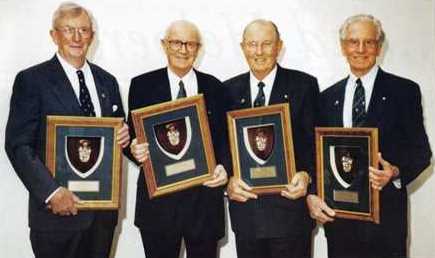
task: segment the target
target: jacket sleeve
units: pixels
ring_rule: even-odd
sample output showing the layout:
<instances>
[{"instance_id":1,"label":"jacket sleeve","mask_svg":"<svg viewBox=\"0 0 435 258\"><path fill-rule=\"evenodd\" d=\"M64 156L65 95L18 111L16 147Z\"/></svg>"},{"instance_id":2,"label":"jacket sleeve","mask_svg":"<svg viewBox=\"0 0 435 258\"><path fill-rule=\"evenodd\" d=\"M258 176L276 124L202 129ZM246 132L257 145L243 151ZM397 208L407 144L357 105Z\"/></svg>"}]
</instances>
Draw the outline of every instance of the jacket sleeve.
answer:
<instances>
[{"instance_id":1,"label":"jacket sleeve","mask_svg":"<svg viewBox=\"0 0 435 258\"><path fill-rule=\"evenodd\" d=\"M30 72L20 72L16 77L13 87L12 98L11 96L9 116L6 128L5 143L5 149L15 171L29 192L31 197L35 198L43 205L47 197L59 186L52 177L44 163L41 155L45 157L45 153L37 152L46 148L38 145L41 128L45 128L44 124L45 120L41 114L41 106L38 87L33 82Z\"/></svg>"}]
</instances>

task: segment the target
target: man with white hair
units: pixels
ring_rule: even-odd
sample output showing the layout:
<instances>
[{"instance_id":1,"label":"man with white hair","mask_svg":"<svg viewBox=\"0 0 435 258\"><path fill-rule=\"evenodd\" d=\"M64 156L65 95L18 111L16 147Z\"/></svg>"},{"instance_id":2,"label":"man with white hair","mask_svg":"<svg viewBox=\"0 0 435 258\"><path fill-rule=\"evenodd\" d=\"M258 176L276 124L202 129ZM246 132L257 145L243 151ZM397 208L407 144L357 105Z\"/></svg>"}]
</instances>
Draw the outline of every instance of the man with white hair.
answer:
<instances>
[{"instance_id":1,"label":"man with white hair","mask_svg":"<svg viewBox=\"0 0 435 258\"><path fill-rule=\"evenodd\" d=\"M222 152L227 151L225 131L220 129L225 120L223 109L219 107L222 103L222 83L211 75L194 70L193 66L202 45L200 33L197 27L193 23L183 20L172 22L161 41L161 45L167 57L168 66L163 68L140 75L132 79L129 94L129 111L164 102L200 94L204 94L211 134L218 164L214 170L214 178L199 186L153 199L149 198L142 167L139 174L137 190L135 224L140 230L145 252L146 258L179 258L181 240L184 239L188 258L210 258L217 257L217 241L225 235L223 188L227 181L227 174L223 164L227 164L222 158ZM134 138L131 145L131 151L138 165L145 161L148 157L148 147L147 143L139 144ZM130 113L129 115L129 125L133 128Z\"/></svg>"},{"instance_id":2,"label":"man with white hair","mask_svg":"<svg viewBox=\"0 0 435 258\"><path fill-rule=\"evenodd\" d=\"M6 131L5 147L8 156L17 174L29 192L29 215L30 237L32 248L36 258L66 257L71 258L109 258L115 225L117 224L117 211L78 211L76 205L80 200L75 194L57 183L45 165L46 143L46 120L48 115L124 117L124 113L116 79L109 73L86 60L86 56L95 34L94 24L90 12L75 3L62 3L54 13L52 27L50 34L58 49L54 57L47 61L19 72L15 79L10 105L10 111ZM126 123L117 136L117 142L123 147L129 146L129 137L128 128Z\"/></svg>"},{"instance_id":3,"label":"man with white hair","mask_svg":"<svg viewBox=\"0 0 435 258\"><path fill-rule=\"evenodd\" d=\"M377 59L381 52L385 37L380 21L372 16L363 14L349 17L340 28L340 36L341 50L350 67L350 75L321 93L320 101L322 126L341 127L377 127L379 131L379 157L379 169L370 167L368 173L372 187L380 191L380 224L334 218L335 212L314 194L307 196L311 217L324 224L328 245L328 258L407 258L407 235L408 227L407 190L406 186L411 182L430 164L431 152L424 126L419 85L414 82L383 71L376 63Z\"/></svg>"}]
</instances>

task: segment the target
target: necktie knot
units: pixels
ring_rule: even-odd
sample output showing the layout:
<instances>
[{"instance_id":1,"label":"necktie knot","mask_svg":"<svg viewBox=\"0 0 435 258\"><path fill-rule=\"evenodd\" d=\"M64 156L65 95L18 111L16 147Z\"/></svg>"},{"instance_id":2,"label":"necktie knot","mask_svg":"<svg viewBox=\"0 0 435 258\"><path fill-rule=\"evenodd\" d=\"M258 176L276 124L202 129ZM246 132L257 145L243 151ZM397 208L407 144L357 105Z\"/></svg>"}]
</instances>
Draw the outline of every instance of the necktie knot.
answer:
<instances>
[{"instance_id":1,"label":"necktie knot","mask_svg":"<svg viewBox=\"0 0 435 258\"><path fill-rule=\"evenodd\" d=\"M177 97L177 99L186 97L187 96L186 93L185 87L183 82L181 79L178 84L179 86L179 91Z\"/></svg>"}]
</instances>

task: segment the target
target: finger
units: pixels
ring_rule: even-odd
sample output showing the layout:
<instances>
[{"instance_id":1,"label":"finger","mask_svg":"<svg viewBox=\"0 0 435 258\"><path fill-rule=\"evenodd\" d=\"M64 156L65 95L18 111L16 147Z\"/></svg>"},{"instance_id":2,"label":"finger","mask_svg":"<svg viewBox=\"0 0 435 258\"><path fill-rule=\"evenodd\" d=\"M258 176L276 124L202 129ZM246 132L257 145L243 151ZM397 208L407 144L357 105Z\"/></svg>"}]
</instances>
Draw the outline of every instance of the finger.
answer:
<instances>
[{"instance_id":1,"label":"finger","mask_svg":"<svg viewBox=\"0 0 435 258\"><path fill-rule=\"evenodd\" d=\"M379 163L384 167L384 168L389 166L391 165L388 161L384 160L381 153L379 151L378 156Z\"/></svg>"},{"instance_id":2,"label":"finger","mask_svg":"<svg viewBox=\"0 0 435 258\"><path fill-rule=\"evenodd\" d=\"M321 205L321 207L322 211L323 211L329 216L334 217L335 215L335 211L329 207L326 203L323 202Z\"/></svg>"}]
</instances>

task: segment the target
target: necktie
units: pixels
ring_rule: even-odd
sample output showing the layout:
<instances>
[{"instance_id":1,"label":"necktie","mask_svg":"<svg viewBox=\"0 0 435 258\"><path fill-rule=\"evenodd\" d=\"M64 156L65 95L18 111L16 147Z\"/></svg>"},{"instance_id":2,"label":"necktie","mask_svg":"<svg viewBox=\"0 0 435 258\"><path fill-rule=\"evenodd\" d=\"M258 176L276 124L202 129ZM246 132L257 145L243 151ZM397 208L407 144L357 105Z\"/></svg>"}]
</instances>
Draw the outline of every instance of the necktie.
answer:
<instances>
[{"instance_id":1,"label":"necktie","mask_svg":"<svg viewBox=\"0 0 435 258\"><path fill-rule=\"evenodd\" d=\"M95 112L94 107L92 103L92 101L90 97L90 94L86 85L83 73L81 70L77 70L77 72L76 72L78 76L80 89L79 96L80 105L83 112L88 116L95 116Z\"/></svg>"},{"instance_id":2,"label":"necktie","mask_svg":"<svg viewBox=\"0 0 435 258\"><path fill-rule=\"evenodd\" d=\"M177 99L186 97L186 93L183 81L181 79L179 82L179 91L177 97Z\"/></svg>"},{"instance_id":3,"label":"necktie","mask_svg":"<svg viewBox=\"0 0 435 258\"><path fill-rule=\"evenodd\" d=\"M360 79L356 79L356 84L357 86L354 93L352 109L352 127L359 127L364 123L366 118L365 99L365 93L364 88Z\"/></svg>"},{"instance_id":4,"label":"necktie","mask_svg":"<svg viewBox=\"0 0 435 258\"><path fill-rule=\"evenodd\" d=\"M265 86L265 84L264 83L260 81L257 86L259 87L259 90L257 95L254 101L254 107L260 107L265 105L265 95L263 89Z\"/></svg>"}]
</instances>

